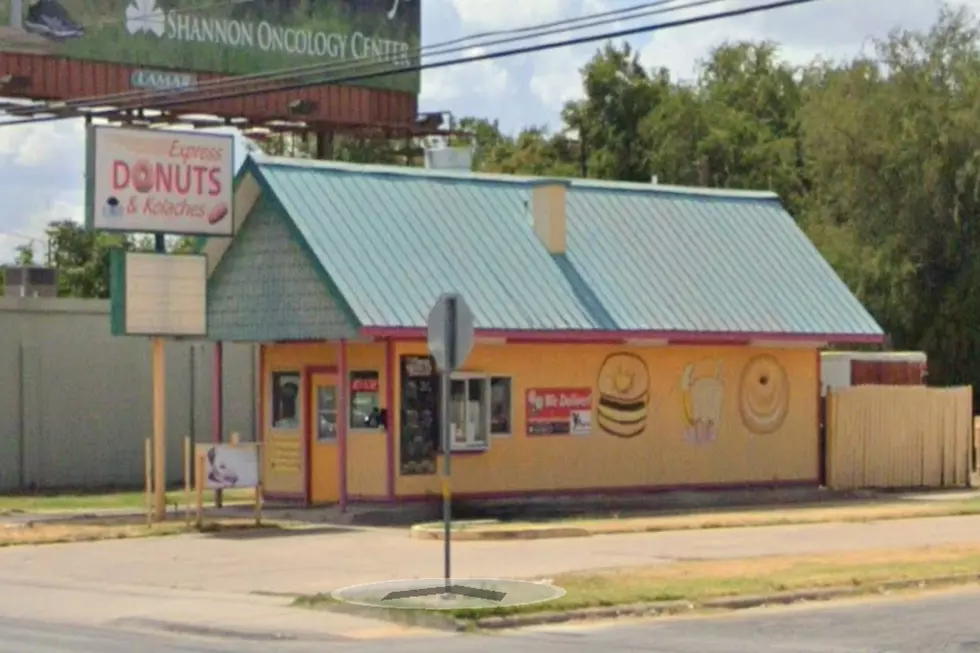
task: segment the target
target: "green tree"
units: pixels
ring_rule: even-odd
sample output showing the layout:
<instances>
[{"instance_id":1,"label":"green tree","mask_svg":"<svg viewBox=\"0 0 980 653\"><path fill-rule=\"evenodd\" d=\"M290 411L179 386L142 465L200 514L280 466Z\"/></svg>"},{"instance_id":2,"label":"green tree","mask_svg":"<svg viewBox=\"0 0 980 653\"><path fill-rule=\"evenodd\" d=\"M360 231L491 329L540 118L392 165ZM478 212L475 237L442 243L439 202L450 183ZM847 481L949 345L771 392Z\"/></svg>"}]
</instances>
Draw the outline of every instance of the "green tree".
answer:
<instances>
[{"instance_id":1,"label":"green tree","mask_svg":"<svg viewBox=\"0 0 980 653\"><path fill-rule=\"evenodd\" d=\"M585 95L584 99L568 103L563 112L563 119L567 128L577 131L580 142L586 149L586 166L589 176L626 181L650 182L652 174L649 154L650 142L644 138L641 127L644 120L671 91L670 75L664 70L658 70L651 76L641 65L638 54L627 43L619 47L609 43L581 70Z\"/></svg>"},{"instance_id":2,"label":"green tree","mask_svg":"<svg viewBox=\"0 0 980 653\"><path fill-rule=\"evenodd\" d=\"M976 262L980 252L980 112L980 31L972 13L946 9L932 29L922 32L897 32L877 44L876 55L813 73L814 87L808 91L800 115L809 189L805 202L805 225L840 273L892 335L897 347L927 350L930 357L930 376L938 383L959 383L980 381L980 330L973 317L980 306L980 271Z\"/></svg>"},{"instance_id":3,"label":"green tree","mask_svg":"<svg viewBox=\"0 0 980 653\"><path fill-rule=\"evenodd\" d=\"M133 243L123 235L111 234L87 230L83 225L69 220L51 222L46 231L49 239L52 265L59 270L59 295L71 297L104 299L109 297L109 253L112 248L132 249Z\"/></svg>"},{"instance_id":4,"label":"green tree","mask_svg":"<svg viewBox=\"0 0 980 653\"><path fill-rule=\"evenodd\" d=\"M35 265L35 254L33 242L32 243L19 245L16 248L15 265L20 266L31 266Z\"/></svg>"}]
</instances>

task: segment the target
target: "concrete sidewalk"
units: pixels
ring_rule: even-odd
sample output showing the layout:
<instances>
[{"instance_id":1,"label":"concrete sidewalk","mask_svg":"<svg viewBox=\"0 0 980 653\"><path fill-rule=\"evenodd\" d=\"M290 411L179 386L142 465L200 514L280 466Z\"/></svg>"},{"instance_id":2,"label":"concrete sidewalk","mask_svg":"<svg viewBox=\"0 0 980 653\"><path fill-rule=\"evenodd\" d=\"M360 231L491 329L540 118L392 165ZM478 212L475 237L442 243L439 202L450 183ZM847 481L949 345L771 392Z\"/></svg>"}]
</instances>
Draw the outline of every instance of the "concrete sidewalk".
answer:
<instances>
[{"instance_id":1,"label":"concrete sidewalk","mask_svg":"<svg viewBox=\"0 0 980 653\"><path fill-rule=\"evenodd\" d=\"M191 591L157 587L142 587L119 584L108 579L100 583L63 580L48 584L23 577L16 577L0 576L4 589L0 594L0 616L6 619L42 620L48 623L117 628L140 631L163 631L171 634L283 643L292 640L326 642L390 638L420 635L431 636L432 631L408 628L367 618L294 608L283 598L204 591Z\"/></svg>"},{"instance_id":2,"label":"concrete sidewalk","mask_svg":"<svg viewBox=\"0 0 980 653\"><path fill-rule=\"evenodd\" d=\"M202 535L31 547L11 547L0 550L0 580L51 584L74 582L96 587L107 584L230 593L271 592L288 594L324 592L348 585L398 578L442 577L442 542L411 539L404 530L340 528L314 534L295 533L237 539L228 536ZM980 516L887 521L874 523L848 523L686 531L550 540L459 543L454 549L454 574L460 577L546 577L563 572L607 567L662 564L691 559L716 559L980 543Z\"/></svg>"}]
</instances>

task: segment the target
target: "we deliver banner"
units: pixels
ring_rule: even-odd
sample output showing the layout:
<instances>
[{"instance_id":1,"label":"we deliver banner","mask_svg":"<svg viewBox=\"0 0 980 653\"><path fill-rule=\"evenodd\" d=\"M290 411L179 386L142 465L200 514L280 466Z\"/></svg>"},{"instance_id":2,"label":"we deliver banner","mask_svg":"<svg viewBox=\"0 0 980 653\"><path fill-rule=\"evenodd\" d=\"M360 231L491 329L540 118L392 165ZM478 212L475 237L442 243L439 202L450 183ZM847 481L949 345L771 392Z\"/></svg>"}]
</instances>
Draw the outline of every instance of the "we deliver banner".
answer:
<instances>
[{"instance_id":1,"label":"we deliver banner","mask_svg":"<svg viewBox=\"0 0 980 653\"><path fill-rule=\"evenodd\" d=\"M231 236L233 232L232 206L234 170L234 136L226 135L96 125L89 127L88 137L87 188L87 223L89 228L97 230L216 236Z\"/></svg>"}]
</instances>

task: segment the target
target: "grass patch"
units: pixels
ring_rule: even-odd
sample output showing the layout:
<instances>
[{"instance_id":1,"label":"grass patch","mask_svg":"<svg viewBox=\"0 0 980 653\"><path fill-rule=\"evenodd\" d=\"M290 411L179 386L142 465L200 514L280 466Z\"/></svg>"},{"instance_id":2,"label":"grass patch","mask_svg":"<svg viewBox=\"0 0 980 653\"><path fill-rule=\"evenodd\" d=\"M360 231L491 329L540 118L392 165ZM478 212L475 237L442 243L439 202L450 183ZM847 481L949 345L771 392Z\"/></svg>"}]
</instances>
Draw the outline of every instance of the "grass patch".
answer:
<instances>
[{"instance_id":1,"label":"grass patch","mask_svg":"<svg viewBox=\"0 0 980 653\"><path fill-rule=\"evenodd\" d=\"M466 626L479 626L479 620L494 617L540 613L559 613L592 609L683 602L689 603L695 609L711 609L710 600L767 596L796 591L816 591L843 588L859 592L877 592L883 584L977 574L980 569L980 545L965 545L898 550L884 550L817 555L688 562L558 575L549 582L566 590L565 596L552 601L530 605L444 611L372 609L393 619L415 622L429 618L454 619ZM293 601L296 606L344 611L348 608L327 593L298 597Z\"/></svg>"},{"instance_id":2,"label":"grass patch","mask_svg":"<svg viewBox=\"0 0 980 653\"><path fill-rule=\"evenodd\" d=\"M87 542L118 539L130 539L178 535L192 533L212 533L260 530L279 531L295 528L287 524L268 522L256 526L254 520L244 519L226 519L224 520L206 522L200 530L194 525L188 525L182 520L165 521L148 526L144 523L136 523L131 520L119 520L94 523L14 525L0 529L0 548L11 546Z\"/></svg>"},{"instance_id":3,"label":"grass patch","mask_svg":"<svg viewBox=\"0 0 980 653\"><path fill-rule=\"evenodd\" d=\"M538 612L550 612L682 600L697 604L711 599L765 595L784 592L849 587L866 587L870 590L883 583L976 573L980 570L980 546L924 547L920 549L837 553L832 555L796 556L704 562L686 562L639 568L626 568L609 571L558 575L553 580L553 584L566 589L566 595L548 603L483 610L456 611L454 616L463 620L498 615Z\"/></svg>"},{"instance_id":4,"label":"grass patch","mask_svg":"<svg viewBox=\"0 0 980 653\"><path fill-rule=\"evenodd\" d=\"M768 508L764 509L719 511L635 517L581 518L520 522L480 522L460 523L455 530L467 534L486 534L490 540L493 536L518 531L545 531L553 529L574 529L589 534L619 534L687 530L792 525L835 522L863 522L932 517L980 515L980 498L957 501L905 501L873 504ZM441 532L442 523L420 526L424 531Z\"/></svg>"},{"instance_id":5,"label":"grass patch","mask_svg":"<svg viewBox=\"0 0 980 653\"><path fill-rule=\"evenodd\" d=\"M146 497L143 491L93 494L80 494L82 493L16 495L0 496L0 516L20 513L33 514L106 510L143 510L146 505ZM223 497L225 505L249 503L254 500L254 490L224 490ZM184 503L184 491L180 490L167 493L167 505ZM206 505L214 505L214 491L205 491L204 500Z\"/></svg>"}]
</instances>

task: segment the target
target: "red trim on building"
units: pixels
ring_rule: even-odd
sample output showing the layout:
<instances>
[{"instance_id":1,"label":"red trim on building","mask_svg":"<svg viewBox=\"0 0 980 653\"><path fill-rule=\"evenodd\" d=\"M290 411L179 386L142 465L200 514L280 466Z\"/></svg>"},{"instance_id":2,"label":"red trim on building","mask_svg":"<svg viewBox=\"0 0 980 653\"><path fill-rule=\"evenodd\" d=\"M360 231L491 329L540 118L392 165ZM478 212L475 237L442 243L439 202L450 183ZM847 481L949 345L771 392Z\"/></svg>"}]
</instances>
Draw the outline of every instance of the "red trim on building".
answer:
<instances>
[{"instance_id":1,"label":"red trim on building","mask_svg":"<svg viewBox=\"0 0 980 653\"><path fill-rule=\"evenodd\" d=\"M396 363L395 344L391 339L387 339L385 345L385 407L387 418L385 426L386 436L386 489L387 499L392 501L395 497L396 483L396 462L397 448L395 436L395 387Z\"/></svg>"},{"instance_id":2,"label":"red trim on building","mask_svg":"<svg viewBox=\"0 0 980 653\"><path fill-rule=\"evenodd\" d=\"M576 343L601 344L621 344L628 341L641 340L662 341L669 345L687 344L696 345L745 345L755 340L761 340L791 344L813 342L830 343L877 344L883 341L883 336L860 334L802 334L727 332L629 331L544 331L477 329L474 336L481 338L504 340L508 343L543 344L547 343L564 344ZM423 328L407 327L364 327L360 331L363 336L378 338L395 338L405 340L425 340L427 331Z\"/></svg>"},{"instance_id":3,"label":"red trim on building","mask_svg":"<svg viewBox=\"0 0 980 653\"><path fill-rule=\"evenodd\" d=\"M348 465L348 441L349 419L348 415L349 399L349 382L347 340L341 340L338 345L337 385L338 389L337 395L338 401L337 411L338 453L339 506L341 513L346 512L348 499L347 493L348 489L347 469Z\"/></svg>"}]
</instances>

